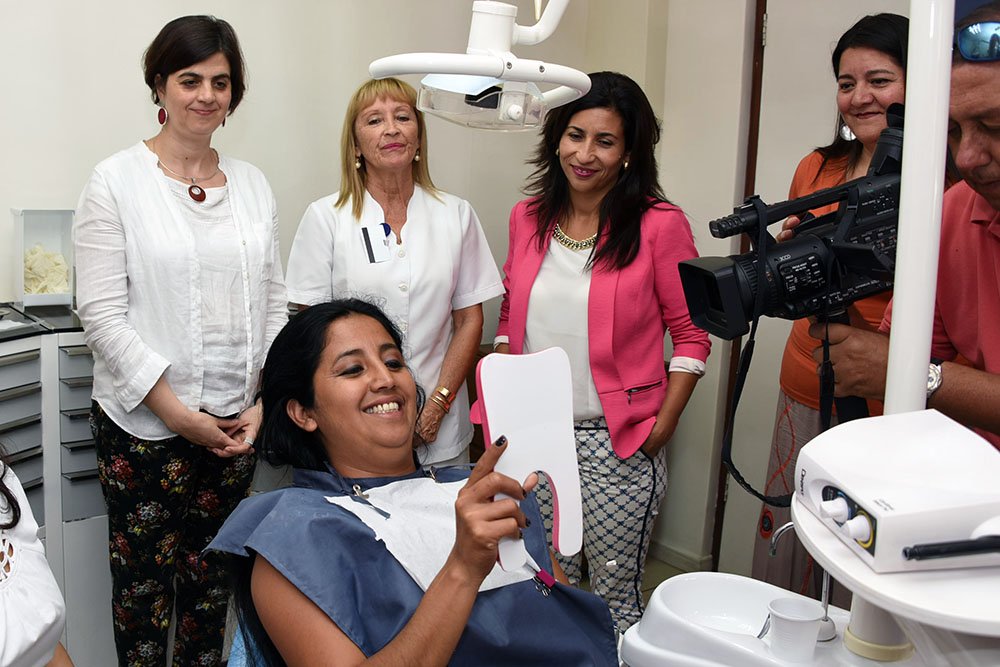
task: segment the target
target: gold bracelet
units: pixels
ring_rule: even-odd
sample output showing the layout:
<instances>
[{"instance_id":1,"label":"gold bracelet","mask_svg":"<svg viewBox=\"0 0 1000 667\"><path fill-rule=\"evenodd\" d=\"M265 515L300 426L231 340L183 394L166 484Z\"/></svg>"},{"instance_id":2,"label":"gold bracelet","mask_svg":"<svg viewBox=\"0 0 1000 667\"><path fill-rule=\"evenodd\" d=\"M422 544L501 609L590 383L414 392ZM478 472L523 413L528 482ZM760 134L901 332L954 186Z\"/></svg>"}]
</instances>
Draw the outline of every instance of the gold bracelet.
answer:
<instances>
[{"instance_id":1,"label":"gold bracelet","mask_svg":"<svg viewBox=\"0 0 1000 667\"><path fill-rule=\"evenodd\" d=\"M456 395L446 387L438 385L435 389L433 395L438 396L445 402L449 408L454 401Z\"/></svg>"},{"instance_id":2,"label":"gold bracelet","mask_svg":"<svg viewBox=\"0 0 1000 667\"><path fill-rule=\"evenodd\" d=\"M438 394L435 393L430 395L429 400L440 406L445 413L450 413L450 406L443 400L442 400Z\"/></svg>"}]
</instances>

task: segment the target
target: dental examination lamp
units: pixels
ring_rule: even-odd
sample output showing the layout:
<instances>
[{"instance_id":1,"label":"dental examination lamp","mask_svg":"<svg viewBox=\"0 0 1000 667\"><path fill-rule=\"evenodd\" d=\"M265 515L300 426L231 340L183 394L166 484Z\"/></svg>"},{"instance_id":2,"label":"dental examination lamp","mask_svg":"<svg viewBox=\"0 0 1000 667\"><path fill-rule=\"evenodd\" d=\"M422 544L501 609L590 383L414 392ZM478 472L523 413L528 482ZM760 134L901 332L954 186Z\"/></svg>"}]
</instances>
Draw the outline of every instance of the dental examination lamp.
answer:
<instances>
[{"instance_id":1,"label":"dental examination lamp","mask_svg":"<svg viewBox=\"0 0 1000 667\"><path fill-rule=\"evenodd\" d=\"M421 111L464 126L491 130L514 131L533 129L539 126L548 110L579 98L588 92L591 84L586 74L566 66L519 58L510 51L514 44L531 45L540 43L553 34L570 0L550 0L534 27L516 25L517 6L490 0L478 0L473 3L473 13L466 53L414 53L389 56L373 61L369 68L370 75L375 79L407 74L427 74L421 82L417 105ZM536 84L554 84L558 86L543 93ZM540 0L535 0L536 19Z\"/></svg>"}]
</instances>

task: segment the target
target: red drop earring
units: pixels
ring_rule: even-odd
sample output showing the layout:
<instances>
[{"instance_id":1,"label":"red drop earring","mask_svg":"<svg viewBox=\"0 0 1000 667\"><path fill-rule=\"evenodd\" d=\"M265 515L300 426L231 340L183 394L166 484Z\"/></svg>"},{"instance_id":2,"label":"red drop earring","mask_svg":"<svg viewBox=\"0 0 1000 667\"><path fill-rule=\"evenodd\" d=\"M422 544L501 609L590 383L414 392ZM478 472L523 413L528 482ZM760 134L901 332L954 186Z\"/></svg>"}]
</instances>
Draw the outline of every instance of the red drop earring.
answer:
<instances>
[{"instance_id":1,"label":"red drop earring","mask_svg":"<svg viewBox=\"0 0 1000 667\"><path fill-rule=\"evenodd\" d=\"M160 107L157 113L157 119L160 125L164 125L168 117L167 111L162 107Z\"/></svg>"}]
</instances>

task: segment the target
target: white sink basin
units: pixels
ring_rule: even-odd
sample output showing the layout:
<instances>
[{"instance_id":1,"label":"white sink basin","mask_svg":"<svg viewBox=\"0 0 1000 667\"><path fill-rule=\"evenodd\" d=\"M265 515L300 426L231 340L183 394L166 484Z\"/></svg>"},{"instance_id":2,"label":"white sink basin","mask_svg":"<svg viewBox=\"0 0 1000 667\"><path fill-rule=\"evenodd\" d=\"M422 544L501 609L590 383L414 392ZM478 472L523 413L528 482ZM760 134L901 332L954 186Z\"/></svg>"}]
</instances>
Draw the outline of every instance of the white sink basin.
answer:
<instances>
[{"instance_id":1,"label":"white sink basin","mask_svg":"<svg viewBox=\"0 0 1000 667\"><path fill-rule=\"evenodd\" d=\"M795 594L766 583L740 576L713 572L696 572L677 576L664 581L654 592L641 621L626 632L622 642L622 661L630 667L766 667L802 665L777 658L770 651L770 637L756 638L767 617L768 602L780 597L800 597ZM852 654L843 647L842 638L849 619L849 612L830 606L829 615L837 630L837 637L831 641L818 643L812 664L820 666L870 666L881 664ZM924 665L917 657L894 663L898 667Z\"/></svg>"}]
</instances>

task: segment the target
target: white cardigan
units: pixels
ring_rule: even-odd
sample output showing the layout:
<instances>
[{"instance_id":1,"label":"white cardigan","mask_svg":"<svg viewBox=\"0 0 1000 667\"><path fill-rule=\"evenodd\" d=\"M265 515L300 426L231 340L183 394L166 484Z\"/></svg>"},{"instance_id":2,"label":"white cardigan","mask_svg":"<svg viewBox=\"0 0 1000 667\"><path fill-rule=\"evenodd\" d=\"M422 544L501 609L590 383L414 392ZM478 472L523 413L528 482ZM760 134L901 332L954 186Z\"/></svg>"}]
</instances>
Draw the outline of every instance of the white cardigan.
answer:
<instances>
[{"instance_id":1,"label":"white cardigan","mask_svg":"<svg viewBox=\"0 0 1000 667\"><path fill-rule=\"evenodd\" d=\"M155 441L175 435L141 402L162 374L181 402L190 409L199 410L203 381L200 277L193 232L156 164L158 157L141 142L99 163L81 194L73 226L78 309L87 345L94 351L94 398L117 425L136 437ZM267 349L287 318L287 302L279 250L276 205L270 186L260 171L248 163L220 156L220 167L227 177L234 221L239 240L243 275L244 324L249 351L245 364L244 407L250 406Z\"/></svg>"}]
</instances>

